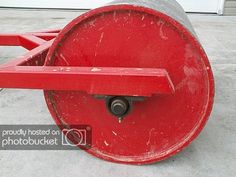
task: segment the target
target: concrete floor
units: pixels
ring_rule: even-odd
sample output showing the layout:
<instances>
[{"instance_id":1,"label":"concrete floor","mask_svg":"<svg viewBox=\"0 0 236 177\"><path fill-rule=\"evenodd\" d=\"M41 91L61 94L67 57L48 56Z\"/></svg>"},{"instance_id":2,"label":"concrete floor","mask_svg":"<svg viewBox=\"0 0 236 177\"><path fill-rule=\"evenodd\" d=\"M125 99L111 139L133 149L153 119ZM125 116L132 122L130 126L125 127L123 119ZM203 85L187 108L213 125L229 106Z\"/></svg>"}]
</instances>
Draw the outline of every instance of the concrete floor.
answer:
<instances>
[{"instance_id":1,"label":"concrete floor","mask_svg":"<svg viewBox=\"0 0 236 177\"><path fill-rule=\"evenodd\" d=\"M186 149L172 158L153 165L139 166L132 166L115 164L103 161L93 157L82 151L0 151L0 176L9 177L42 177L46 176L55 177L60 177L64 176L69 177L81 176L88 177L109 177L113 176L134 177L174 177L231 177L236 176L236 80L236 17L213 16L207 15L188 15L209 57L214 72L216 84L216 94L214 108L210 119L205 128L198 138ZM16 90L7 89L0 92L0 124L53 124L52 119L47 110L43 96L42 91ZM46 11L0 10L0 33L6 32L9 33L14 32L35 31L45 29L61 28L81 12ZM0 58L2 63L24 51L21 49L0 47Z\"/></svg>"}]
</instances>

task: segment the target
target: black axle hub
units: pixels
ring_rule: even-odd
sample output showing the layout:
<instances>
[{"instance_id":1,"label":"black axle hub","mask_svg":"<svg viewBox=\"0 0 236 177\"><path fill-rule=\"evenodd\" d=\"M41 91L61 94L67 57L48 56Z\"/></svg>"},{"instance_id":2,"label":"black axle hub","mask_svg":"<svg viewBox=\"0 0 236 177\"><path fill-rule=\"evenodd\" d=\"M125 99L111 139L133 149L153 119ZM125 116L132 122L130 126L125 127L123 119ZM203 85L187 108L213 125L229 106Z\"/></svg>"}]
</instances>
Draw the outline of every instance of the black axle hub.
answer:
<instances>
[{"instance_id":1,"label":"black axle hub","mask_svg":"<svg viewBox=\"0 0 236 177\"><path fill-rule=\"evenodd\" d=\"M106 106L109 112L114 116L118 118L119 122L121 122L125 116L127 116L133 108L133 102L140 101L144 101L145 98L143 97L138 97L120 96L114 96L98 95L94 95L95 98L101 99L105 99Z\"/></svg>"},{"instance_id":2,"label":"black axle hub","mask_svg":"<svg viewBox=\"0 0 236 177\"><path fill-rule=\"evenodd\" d=\"M114 97L110 99L108 99L107 106L110 112L115 116L120 118L125 116L129 111L130 107L131 106L129 101L125 98L123 97Z\"/></svg>"}]
</instances>

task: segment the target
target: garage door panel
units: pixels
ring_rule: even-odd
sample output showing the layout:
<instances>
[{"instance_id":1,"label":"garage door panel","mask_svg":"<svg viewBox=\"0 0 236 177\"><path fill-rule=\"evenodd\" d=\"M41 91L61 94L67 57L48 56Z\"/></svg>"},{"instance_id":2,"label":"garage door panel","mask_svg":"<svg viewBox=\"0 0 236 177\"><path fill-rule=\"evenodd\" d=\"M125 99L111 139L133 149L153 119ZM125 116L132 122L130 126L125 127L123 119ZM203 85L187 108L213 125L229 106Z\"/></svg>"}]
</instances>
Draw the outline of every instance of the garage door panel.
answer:
<instances>
[{"instance_id":1,"label":"garage door panel","mask_svg":"<svg viewBox=\"0 0 236 177\"><path fill-rule=\"evenodd\" d=\"M19 0L10 0L12 1L6 0L1 0L0 2L0 6L5 7L15 7L36 8L56 8L77 9L88 9L95 8L111 1L112 0L57 0L53 1L43 0L23 0L25 1ZM219 4L220 4L222 0L177 0L183 7L184 8L186 12L200 12L213 13L217 13L219 8Z\"/></svg>"}]
</instances>

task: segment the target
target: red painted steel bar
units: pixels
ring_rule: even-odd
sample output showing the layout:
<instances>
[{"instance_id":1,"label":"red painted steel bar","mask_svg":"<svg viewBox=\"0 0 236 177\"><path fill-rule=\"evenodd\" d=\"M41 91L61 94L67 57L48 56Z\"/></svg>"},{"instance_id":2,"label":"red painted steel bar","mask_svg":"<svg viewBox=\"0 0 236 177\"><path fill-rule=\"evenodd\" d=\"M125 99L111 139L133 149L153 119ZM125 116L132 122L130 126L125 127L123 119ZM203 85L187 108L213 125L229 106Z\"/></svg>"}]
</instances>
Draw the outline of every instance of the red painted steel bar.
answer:
<instances>
[{"instance_id":1,"label":"red painted steel bar","mask_svg":"<svg viewBox=\"0 0 236 177\"><path fill-rule=\"evenodd\" d=\"M20 35L19 38L22 48L23 47L29 50L33 49L37 47L46 42L45 40L31 34L23 34L25 35Z\"/></svg>"},{"instance_id":2,"label":"red painted steel bar","mask_svg":"<svg viewBox=\"0 0 236 177\"><path fill-rule=\"evenodd\" d=\"M68 67L24 66L20 66L16 67L0 68L0 87L7 88L41 89L48 90L73 90L84 91L89 94L106 95L114 95L137 96L142 96L149 97L155 94L172 94L174 91L173 83L171 81L168 74L165 69L137 68L110 68L106 67L102 68L84 67Z\"/></svg>"},{"instance_id":3,"label":"red painted steel bar","mask_svg":"<svg viewBox=\"0 0 236 177\"><path fill-rule=\"evenodd\" d=\"M52 30L45 30L45 31L41 31L39 33L59 33L61 31L61 29L52 29ZM38 32L37 33L38 33Z\"/></svg>"},{"instance_id":4,"label":"red painted steel bar","mask_svg":"<svg viewBox=\"0 0 236 177\"><path fill-rule=\"evenodd\" d=\"M19 35L17 34L0 34L0 46L20 46L21 44L19 39Z\"/></svg>"},{"instance_id":5,"label":"red painted steel bar","mask_svg":"<svg viewBox=\"0 0 236 177\"><path fill-rule=\"evenodd\" d=\"M30 50L36 47L37 47L47 41L41 38L36 36L37 35L32 34L28 33L30 34L0 34L0 46L21 46L25 48ZM39 34L38 36L42 36L42 33L41 35ZM52 36L51 34L50 36Z\"/></svg>"},{"instance_id":6,"label":"red painted steel bar","mask_svg":"<svg viewBox=\"0 0 236 177\"><path fill-rule=\"evenodd\" d=\"M55 30L51 32L43 32L35 33L37 32L32 33L18 34L0 34L0 46L20 46L25 48L29 50L27 53L0 66L0 68L3 68L11 66L19 66L23 65L32 66L42 66L44 63L48 50L50 47L54 39L58 34L57 32L61 30Z\"/></svg>"},{"instance_id":7,"label":"red painted steel bar","mask_svg":"<svg viewBox=\"0 0 236 177\"><path fill-rule=\"evenodd\" d=\"M51 45L53 41L49 41L31 50L22 56L21 56L6 63L2 65L0 65L0 68L3 68L11 66L28 65L32 64L32 65L44 65L42 64L36 64L38 63L33 64L30 62L33 61L38 60L42 60L42 63L45 60L46 54ZM43 55L45 56L42 56Z\"/></svg>"},{"instance_id":8,"label":"red painted steel bar","mask_svg":"<svg viewBox=\"0 0 236 177\"><path fill-rule=\"evenodd\" d=\"M53 39L54 38L59 34L57 33L45 33L40 32L36 33L29 33L40 38L48 41L49 40Z\"/></svg>"}]
</instances>

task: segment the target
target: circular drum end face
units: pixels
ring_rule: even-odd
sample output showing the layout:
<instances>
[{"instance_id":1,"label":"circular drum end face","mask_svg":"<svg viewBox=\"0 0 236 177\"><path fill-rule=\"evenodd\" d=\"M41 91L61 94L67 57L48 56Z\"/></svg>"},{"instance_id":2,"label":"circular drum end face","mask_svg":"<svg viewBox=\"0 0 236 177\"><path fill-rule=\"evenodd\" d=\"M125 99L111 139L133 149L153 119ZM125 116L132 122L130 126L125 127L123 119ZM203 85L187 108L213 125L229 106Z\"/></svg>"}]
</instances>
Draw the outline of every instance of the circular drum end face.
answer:
<instances>
[{"instance_id":1,"label":"circular drum end face","mask_svg":"<svg viewBox=\"0 0 236 177\"><path fill-rule=\"evenodd\" d=\"M61 66L112 67L143 68L163 68L167 70L175 88L175 93L171 95L156 95L146 98L142 101L134 101L132 104L132 110L126 115L121 123L107 109L104 99L98 99L93 95L78 91L45 91L45 96L48 107L53 117L57 124L67 127L71 125L86 124L92 126L92 147L86 151L100 158L114 162L134 164L144 164L156 162L164 159L178 152L190 143L200 132L207 120L212 108L214 91L214 86L212 73L206 56L200 45L190 32L181 25L166 15L148 9L124 5L118 5L116 6L109 6L94 10L79 17L65 27L54 42L48 54L46 61L46 65L51 66Z\"/></svg>"}]
</instances>

